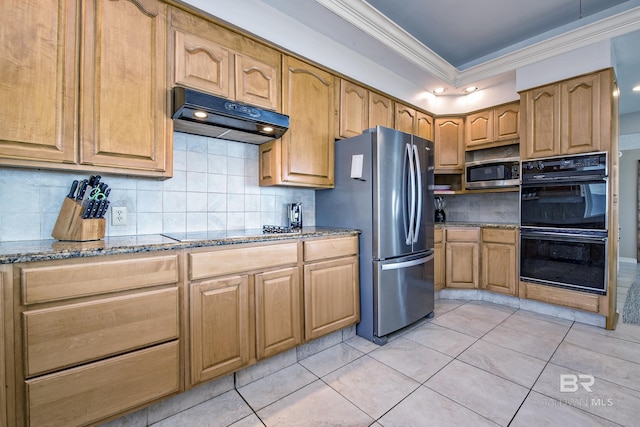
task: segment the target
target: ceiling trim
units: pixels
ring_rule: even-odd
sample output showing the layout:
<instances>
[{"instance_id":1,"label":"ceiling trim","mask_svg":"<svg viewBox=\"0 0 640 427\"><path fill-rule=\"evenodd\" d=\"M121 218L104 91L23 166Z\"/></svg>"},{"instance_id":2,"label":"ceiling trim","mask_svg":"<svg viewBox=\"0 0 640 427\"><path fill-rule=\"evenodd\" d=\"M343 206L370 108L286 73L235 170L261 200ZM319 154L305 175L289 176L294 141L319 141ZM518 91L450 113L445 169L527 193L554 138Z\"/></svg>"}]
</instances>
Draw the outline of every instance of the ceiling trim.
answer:
<instances>
[{"instance_id":1,"label":"ceiling trim","mask_svg":"<svg viewBox=\"0 0 640 427\"><path fill-rule=\"evenodd\" d=\"M449 84L453 85L458 73L457 69L388 18L363 0L314 0L351 24L400 54L436 77L441 79Z\"/></svg>"},{"instance_id":2,"label":"ceiling trim","mask_svg":"<svg viewBox=\"0 0 640 427\"><path fill-rule=\"evenodd\" d=\"M504 55L462 71L447 62L365 1L341 0L314 0L318 3L330 10L367 34L416 64L427 72L449 84L459 87L509 72L521 67L604 40L640 29L640 6L633 8L612 16Z\"/></svg>"},{"instance_id":3,"label":"ceiling trim","mask_svg":"<svg viewBox=\"0 0 640 427\"><path fill-rule=\"evenodd\" d=\"M483 63L460 72L455 78L457 86L461 86L519 68L564 53L640 29L640 6L562 34Z\"/></svg>"}]
</instances>

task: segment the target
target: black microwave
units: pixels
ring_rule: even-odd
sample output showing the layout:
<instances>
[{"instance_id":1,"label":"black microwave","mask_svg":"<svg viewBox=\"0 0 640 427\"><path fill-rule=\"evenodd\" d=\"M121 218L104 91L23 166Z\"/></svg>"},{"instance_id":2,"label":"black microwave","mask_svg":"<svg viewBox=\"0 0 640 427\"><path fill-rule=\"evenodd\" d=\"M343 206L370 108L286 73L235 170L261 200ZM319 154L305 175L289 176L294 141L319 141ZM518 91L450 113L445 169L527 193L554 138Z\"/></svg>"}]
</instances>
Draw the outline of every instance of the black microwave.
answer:
<instances>
[{"instance_id":1,"label":"black microwave","mask_svg":"<svg viewBox=\"0 0 640 427\"><path fill-rule=\"evenodd\" d=\"M520 183L520 166L519 159L514 157L498 160L489 160L472 162L466 163L466 189L496 188L518 186Z\"/></svg>"}]
</instances>

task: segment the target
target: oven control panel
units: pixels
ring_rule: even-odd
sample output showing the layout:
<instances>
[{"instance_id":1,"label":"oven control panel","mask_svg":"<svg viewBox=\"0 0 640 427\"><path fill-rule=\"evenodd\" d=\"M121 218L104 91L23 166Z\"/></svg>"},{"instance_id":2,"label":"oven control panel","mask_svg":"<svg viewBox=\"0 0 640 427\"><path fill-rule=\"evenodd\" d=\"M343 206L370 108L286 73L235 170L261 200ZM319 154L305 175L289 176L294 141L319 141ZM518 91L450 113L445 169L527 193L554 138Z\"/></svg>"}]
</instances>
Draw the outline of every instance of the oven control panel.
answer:
<instances>
[{"instance_id":1,"label":"oven control panel","mask_svg":"<svg viewBox=\"0 0 640 427\"><path fill-rule=\"evenodd\" d=\"M573 176L589 175L602 176L607 176L607 164L606 153L595 153L591 154L563 157L557 157L525 161L522 164L522 174L523 182L544 179L560 179Z\"/></svg>"}]
</instances>

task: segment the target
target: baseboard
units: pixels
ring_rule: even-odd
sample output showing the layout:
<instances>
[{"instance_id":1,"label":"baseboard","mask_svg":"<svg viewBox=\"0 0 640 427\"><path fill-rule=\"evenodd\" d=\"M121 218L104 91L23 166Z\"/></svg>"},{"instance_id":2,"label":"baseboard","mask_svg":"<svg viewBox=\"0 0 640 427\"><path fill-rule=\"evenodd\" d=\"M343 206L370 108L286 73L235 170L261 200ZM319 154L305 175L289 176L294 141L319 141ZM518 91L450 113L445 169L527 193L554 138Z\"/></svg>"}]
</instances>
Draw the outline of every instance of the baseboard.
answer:
<instances>
[{"instance_id":1,"label":"baseboard","mask_svg":"<svg viewBox=\"0 0 640 427\"><path fill-rule=\"evenodd\" d=\"M625 257L619 257L619 262L622 263L628 263L637 264L637 260L635 258Z\"/></svg>"}]
</instances>

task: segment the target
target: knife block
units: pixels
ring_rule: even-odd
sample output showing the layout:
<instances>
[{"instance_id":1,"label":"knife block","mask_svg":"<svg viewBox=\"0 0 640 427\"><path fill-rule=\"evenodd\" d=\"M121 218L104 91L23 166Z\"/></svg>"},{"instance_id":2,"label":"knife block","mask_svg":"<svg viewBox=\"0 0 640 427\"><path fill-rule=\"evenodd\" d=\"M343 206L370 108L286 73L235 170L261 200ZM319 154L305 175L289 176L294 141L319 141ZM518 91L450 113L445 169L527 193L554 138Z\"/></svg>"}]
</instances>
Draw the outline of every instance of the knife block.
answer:
<instances>
[{"instance_id":1,"label":"knife block","mask_svg":"<svg viewBox=\"0 0 640 427\"><path fill-rule=\"evenodd\" d=\"M87 241L104 239L106 222L105 218L97 218L83 219L82 216L84 209L81 202L65 197L60 211L52 232L52 237L58 240L73 241Z\"/></svg>"}]
</instances>

